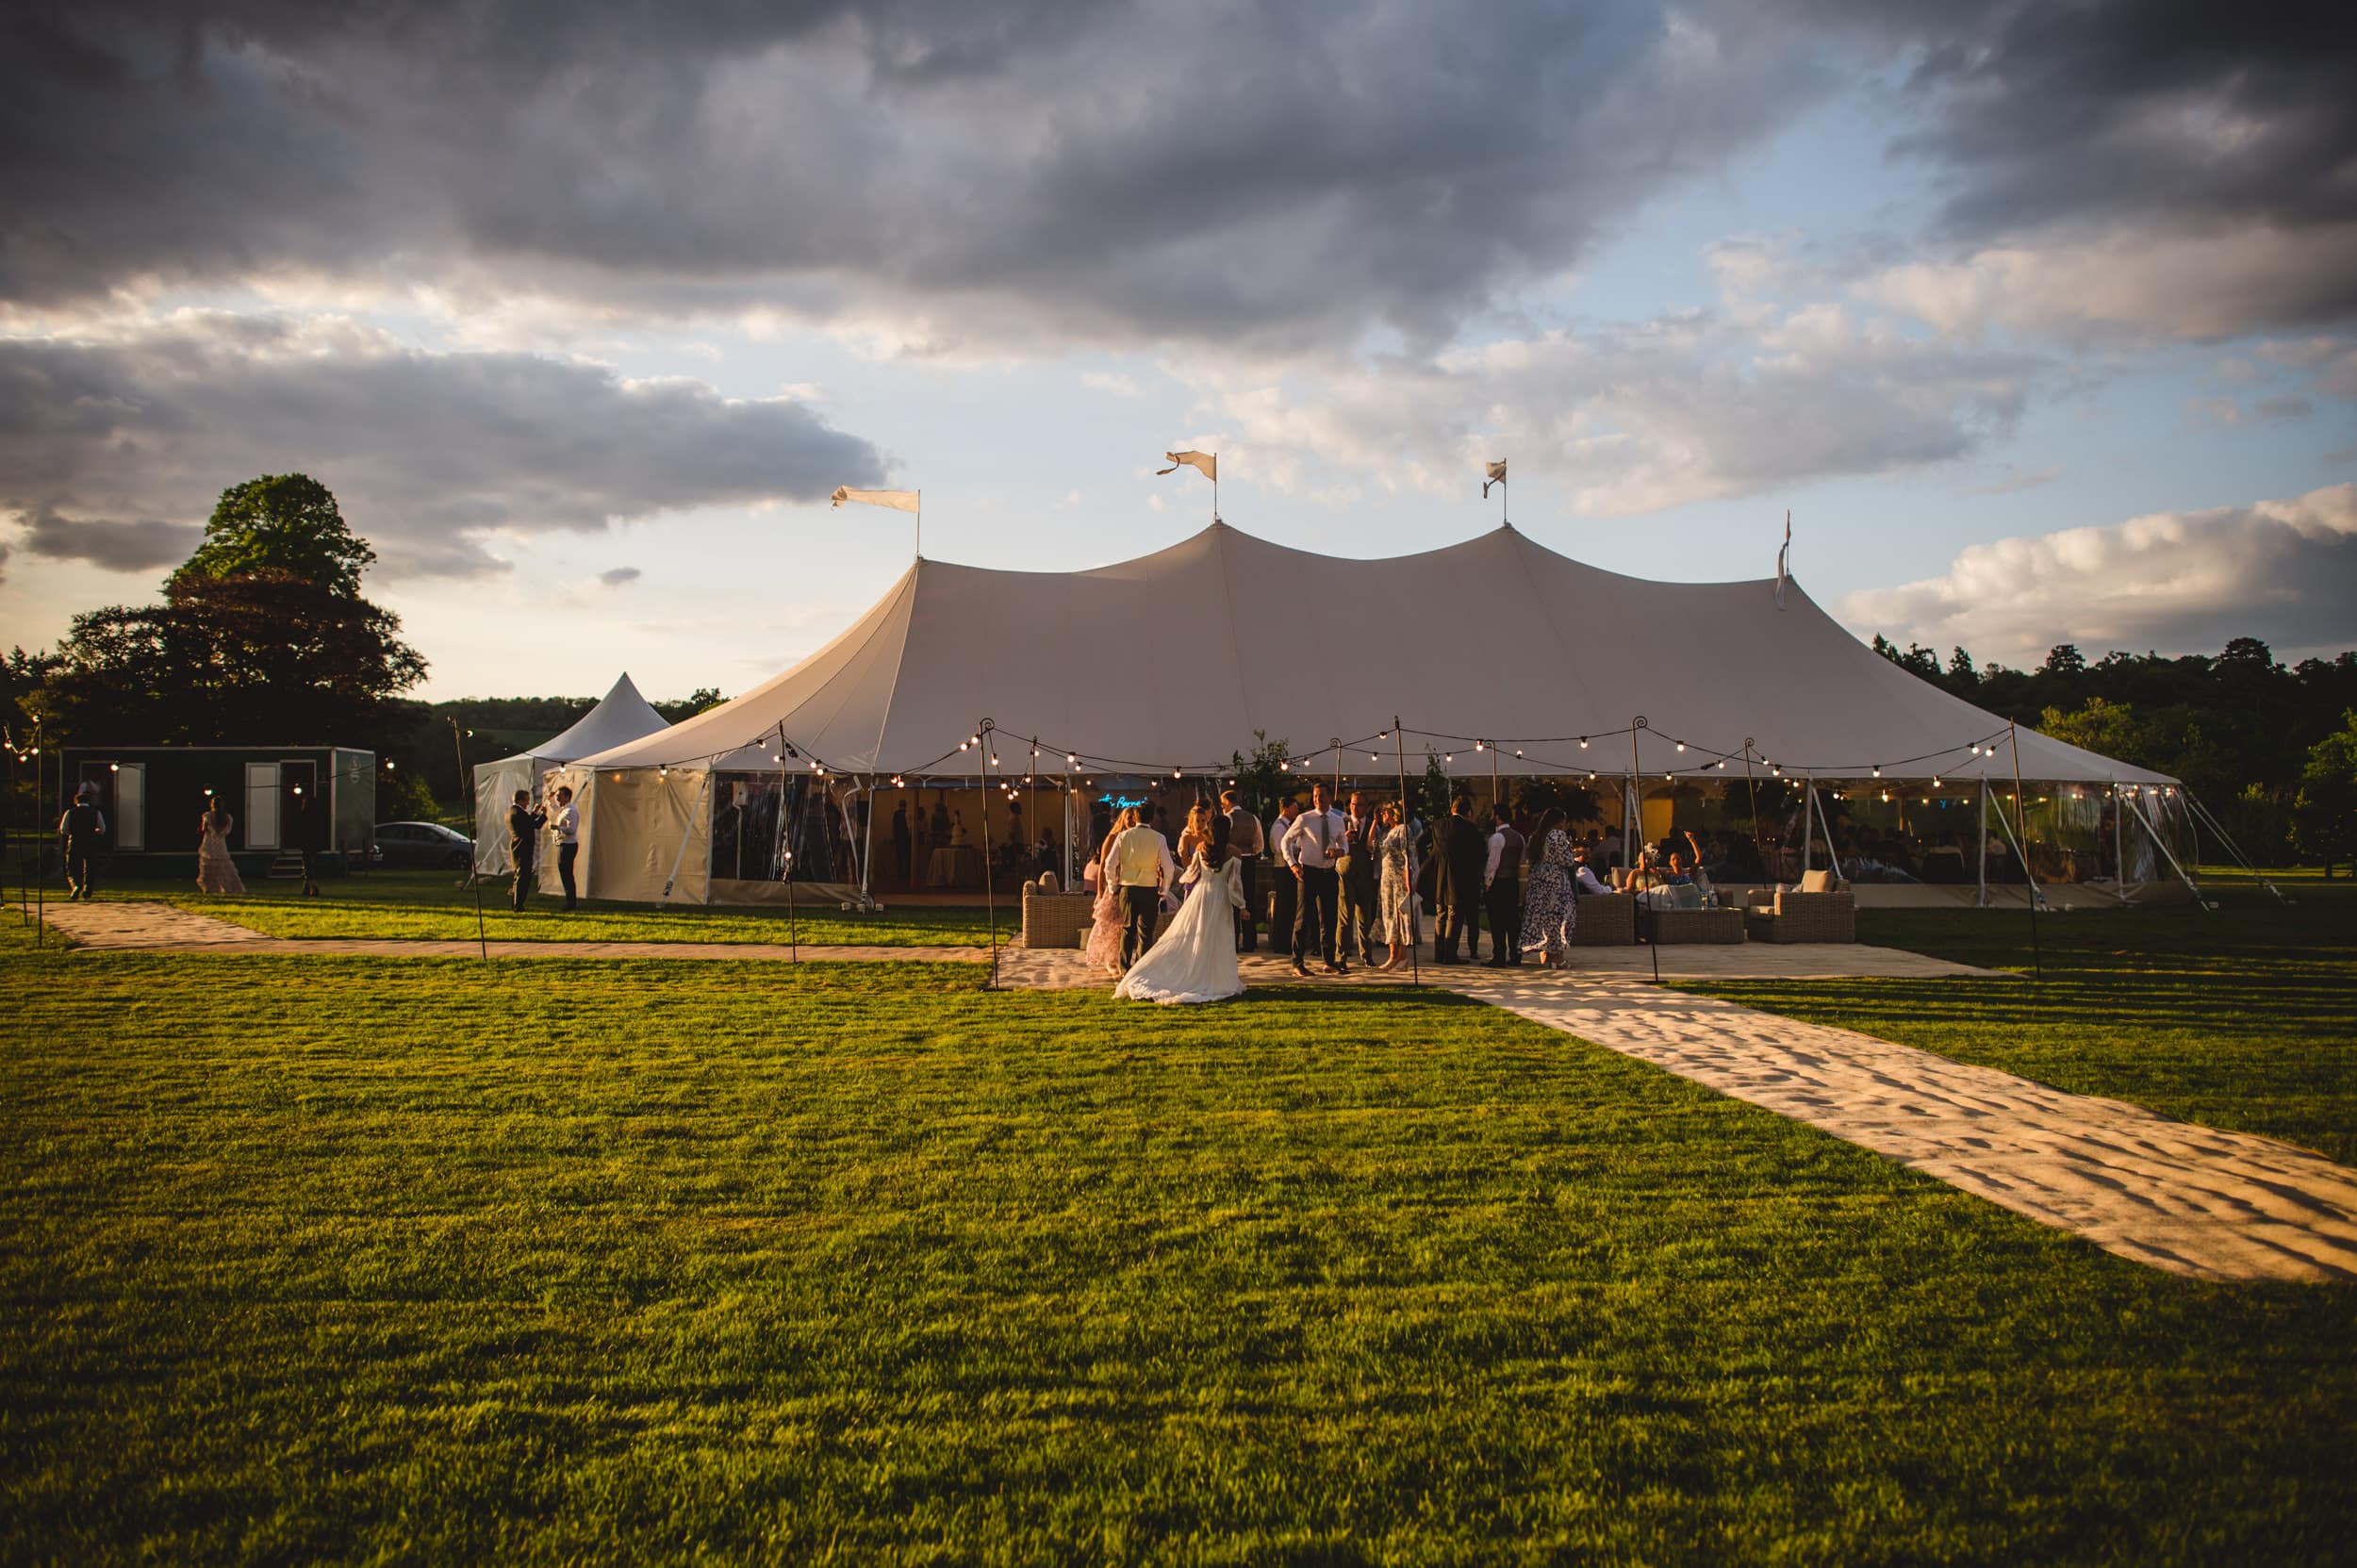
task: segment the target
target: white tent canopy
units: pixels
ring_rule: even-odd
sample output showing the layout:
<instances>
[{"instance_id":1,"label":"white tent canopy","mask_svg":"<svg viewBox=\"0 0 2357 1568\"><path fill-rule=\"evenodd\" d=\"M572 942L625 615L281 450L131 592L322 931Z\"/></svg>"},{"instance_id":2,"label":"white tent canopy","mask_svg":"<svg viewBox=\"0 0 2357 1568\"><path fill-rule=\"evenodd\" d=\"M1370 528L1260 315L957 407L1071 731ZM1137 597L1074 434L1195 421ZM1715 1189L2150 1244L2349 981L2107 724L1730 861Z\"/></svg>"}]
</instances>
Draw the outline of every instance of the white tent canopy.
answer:
<instances>
[{"instance_id":1,"label":"white tent canopy","mask_svg":"<svg viewBox=\"0 0 2357 1568\"><path fill-rule=\"evenodd\" d=\"M507 843L506 812L516 789L537 792L541 778L557 766L660 733L668 723L646 701L625 671L594 708L567 730L528 751L474 767L476 870L483 874L505 874L513 868ZM552 886L553 863L542 868Z\"/></svg>"},{"instance_id":2,"label":"white tent canopy","mask_svg":"<svg viewBox=\"0 0 2357 1568\"><path fill-rule=\"evenodd\" d=\"M583 756L598 770L774 767L780 741L837 774L983 775L989 748L958 749L985 717L995 719L1003 767L1026 772L1034 736L1048 772L1074 751L1090 770L1146 775L1222 770L1261 733L1326 772L1340 739L1347 773L1385 770L1395 714L1405 727L1408 767L1420 770L1426 751L1452 751L1459 774L1621 774L1632 767L1631 722L1643 716L1633 764L1644 775L1739 776L1742 758L1792 777L2011 779L2016 769L2004 720L1922 681L1861 644L1791 584L1779 609L1772 581L1669 584L1612 574L1547 550L1509 526L1426 553L1370 560L1324 556L1270 543L1219 523L1168 549L1127 562L1068 573L997 570L921 559L855 624L793 668L734 700L668 729ZM2168 784L2176 781L2023 730L2017 765L2023 779Z\"/></svg>"}]
</instances>

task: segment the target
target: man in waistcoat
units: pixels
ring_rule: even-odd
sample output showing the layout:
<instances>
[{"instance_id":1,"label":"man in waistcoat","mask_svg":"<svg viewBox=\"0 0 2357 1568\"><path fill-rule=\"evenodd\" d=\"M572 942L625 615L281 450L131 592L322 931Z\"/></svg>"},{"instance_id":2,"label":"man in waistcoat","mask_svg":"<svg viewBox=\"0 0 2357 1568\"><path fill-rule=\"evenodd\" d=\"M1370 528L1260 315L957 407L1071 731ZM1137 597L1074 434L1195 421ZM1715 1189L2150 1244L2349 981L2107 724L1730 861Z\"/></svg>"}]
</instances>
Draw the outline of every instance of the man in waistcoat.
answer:
<instances>
[{"instance_id":1,"label":"man in waistcoat","mask_svg":"<svg viewBox=\"0 0 2357 1568\"><path fill-rule=\"evenodd\" d=\"M1485 900L1492 939L1490 966L1509 966L1521 964L1523 860L1526 842L1507 814L1496 814L1489 841Z\"/></svg>"},{"instance_id":2,"label":"man in waistcoat","mask_svg":"<svg viewBox=\"0 0 2357 1568\"><path fill-rule=\"evenodd\" d=\"M1372 966L1371 936L1379 923L1378 888L1378 834L1370 806L1362 793L1355 790L1349 795L1345 822L1346 851L1338 866L1340 909L1338 949L1344 963L1354 955Z\"/></svg>"},{"instance_id":3,"label":"man in waistcoat","mask_svg":"<svg viewBox=\"0 0 2357 1568\"><path fill-rule=\"evenodd\" d=\"M98 804L98 786L87 782L78 786L74 803L63 812L56 827L63 852L68 900L94 900L94 873L101 841L107 831L106 819Z\"/></svg>"},{"instance_id":4,"label":"man in waistcoat","mask_svg":"<svg viewBox=\"0 0 2357 1568\"><path fill-rule=\"evenodd\" d=\"M1262 826L1257 816L1242 806L1237 790L1230 788L1222 793L1219 804L1229 824L1228 850L1240 863L1239 877L1245 905L1236 917L1237 946L1240 953L1257 950L1257 917L1260 907L1257 858L1267 845Z\"/></svg>"},{"instance_id":5,"label":"man in waistcoat","mask_svg":"<svg viewBox=\"0 0 2357 1568\"><path fill-rule=\"evenodd\" d=\"M1435 903L1438 918L1435 964L1456 964L1461 936L1467 962L1476 958L1483 875L1488 850L1487 837L1473 820L1471 798L1459 794L1449 815L1434 823Z\"/></svg>"}]
</instances>

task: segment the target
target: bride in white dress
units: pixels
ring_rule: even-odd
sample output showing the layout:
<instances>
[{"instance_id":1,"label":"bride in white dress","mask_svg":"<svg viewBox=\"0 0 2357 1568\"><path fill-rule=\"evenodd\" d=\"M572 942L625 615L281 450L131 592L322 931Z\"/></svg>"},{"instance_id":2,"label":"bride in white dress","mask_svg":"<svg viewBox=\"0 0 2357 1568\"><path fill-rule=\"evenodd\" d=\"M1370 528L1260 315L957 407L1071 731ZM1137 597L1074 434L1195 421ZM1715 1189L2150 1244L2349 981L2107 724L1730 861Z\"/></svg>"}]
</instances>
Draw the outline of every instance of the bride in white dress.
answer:
<instances>
[{"instance_id":1,"label":"bride in white dress","mask_svg":"<svg viewBox=\"0 0 2357 1568\"><path fill-rule=\"evenodd\" d=\"M1209 1002L1232 998L1244 992L1237 956L1235 915L1246 906L1240 883L1241 861L1227 852L1226 818L1216 818L1211 846L1194 854L1180 881L1195 887L1151 948L1133 964L1115 988L1116 997L1165 1003Z\"/></svg>"}]
</instances>

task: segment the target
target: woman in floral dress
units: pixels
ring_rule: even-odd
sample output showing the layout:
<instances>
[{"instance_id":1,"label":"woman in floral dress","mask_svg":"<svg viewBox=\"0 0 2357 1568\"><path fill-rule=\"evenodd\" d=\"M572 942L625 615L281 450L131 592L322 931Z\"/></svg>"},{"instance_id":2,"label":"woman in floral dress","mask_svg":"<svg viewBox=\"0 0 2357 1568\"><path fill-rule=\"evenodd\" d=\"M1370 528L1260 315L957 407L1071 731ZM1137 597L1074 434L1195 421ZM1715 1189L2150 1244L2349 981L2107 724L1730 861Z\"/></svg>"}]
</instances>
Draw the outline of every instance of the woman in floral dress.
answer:
<instances>
[{"instance_id":1,"label":"woman in floral dress","mask_svg":"<svg viewBox=\"0 0 2357 1568\"><path fill-rule=\"evenodd\" d=\"M1379 914L1382 939L1390 946L1383 970L1394 970L1408 966L1420 936L1414 893L1418 868L1412 837L1403 823L1403 813L1397 802L1387 802L1378 811L1378 828L1384 831L1378 849L1380 858Z\"/></svg>"},{"instance_id":2,"label":"woman in floral dress","mask_svg":"<svg viewBox=\"0 0 2357 1568\"><path fill-rule=\"evenodd\" d=\"M1526 871L1524 918L1525 949L1540 948L1544 967L1565 968L1577 914L1573 883L1574 863L1572 844L1562 826L1567 815L1559 807L1545 812L1532 838L1537 850Z\"/></svg>"}]
</instances>

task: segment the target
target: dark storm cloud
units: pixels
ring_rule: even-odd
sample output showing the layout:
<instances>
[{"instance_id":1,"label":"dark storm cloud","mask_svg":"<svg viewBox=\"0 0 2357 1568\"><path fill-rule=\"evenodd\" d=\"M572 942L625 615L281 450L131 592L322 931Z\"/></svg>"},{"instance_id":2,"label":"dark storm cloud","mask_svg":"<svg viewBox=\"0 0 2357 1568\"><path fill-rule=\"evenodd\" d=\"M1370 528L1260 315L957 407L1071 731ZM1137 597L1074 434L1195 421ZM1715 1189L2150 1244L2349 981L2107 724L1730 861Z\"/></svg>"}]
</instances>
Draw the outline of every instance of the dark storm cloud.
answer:
<instances>
[{"instance_id":1,"label":"dark storm cloud","mask_svg":"<svg viewBox=\"0 0 2357 1568\"><path fill-rule=\"evenodd\" d=\"M45 508L25 518L22 542L31 553L55 559L86 561L111 570L133 571L179 564L193 552L203 534L202 526L151 520L124 522L93 518L68 519Z\"/></svg>"},{"instance_id":2,"label":"dark storm cloud","mask_svg":"<svg viewBox=\"0 0 2357 1568\"><path fill-rule=\"evenodd\" d=\"M1411 332L1439 332L1498 286L1556 270L1669 181L1711 169L1831 89L1833 74L1733 7L1725 17L1687 21L1638 3L1364 8L1329 1L1176 9L1144 4L641 5L630 0L517 7L125 6L98 3L11 23L0 75L0 296L54 304L111 289L304 272L389 283L466 277L650 306L786 299L801 309L931 299L950 314L1029 313L1078 332L1333 336L1382 319Z\"/></svg>"},{"instance_id":3,"label":"dark storm cloud","mask_svg":"<svg viewBox=\"0 0 2357 1568\"><path fill-rule=\"evenodd\" d=\"M603 368L518 354L427 354L348 324L201 315L175 317L104 341L0 340L0 508L24 521L28 550L131 570L183 558L222 488L255 474L299 469L328 484L391 575L465 575L504 569L480 540L488 530L601 530L611 521L706 505L823 498L836 484L873 484L883 476L877 451L785 400L733 401L690 381L626 382Z\"/></svg>"},{"instance_id":4,"label":"dark storm cloud","mask_svg":"<svg viewBox=\"0 0 2357 1568\"><path fill-rule=\"evenodd\" d=\"M2014 0L2005 4L1932 8L1935 28L1910 85L1937 95L1940 107L1934 127L1899 144L1945 167L1955 183L1947 209L1957 225L1982 232L2104 213L2169 215L2175 221L2247 220L2292 227L2357 220L2357 15L2345 6L2222 6L2211 0L2109 0L2069 5Z\"/></svg>"}]
</instances>

